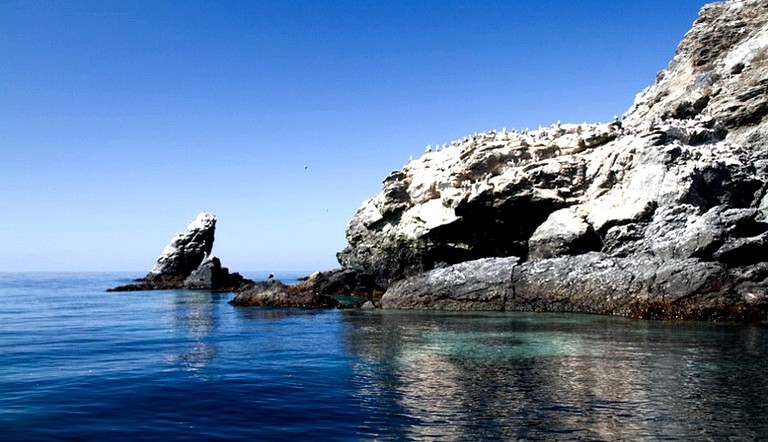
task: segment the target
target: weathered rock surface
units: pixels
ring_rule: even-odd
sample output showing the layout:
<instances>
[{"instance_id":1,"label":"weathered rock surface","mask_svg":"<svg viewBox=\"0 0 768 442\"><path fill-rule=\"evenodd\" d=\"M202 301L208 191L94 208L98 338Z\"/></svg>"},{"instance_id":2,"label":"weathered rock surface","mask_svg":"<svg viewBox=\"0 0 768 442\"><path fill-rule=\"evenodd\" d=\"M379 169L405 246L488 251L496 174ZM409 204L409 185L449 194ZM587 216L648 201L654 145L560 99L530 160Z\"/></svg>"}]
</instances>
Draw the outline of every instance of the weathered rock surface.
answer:
<instances>
[{"instance_id":1,"label":"weathered rock surface","mask_svg":"<svg viewBox=\"0 0 768 442\"><path fill-rule=\"evenodd\" d=\"M397 282L391 286L381 299L381 308L392 308L458 310L489 310L496 311L503 310L510 288L510 273L520 259L515 257L506 258L486 258L475 261L456 264L448 267L435 269Z\"/></svg>"},{"instance_id":2,"label":"weathered rock surface","mask_svg":"<svg viewBox=\"0 0 768 442\"><path fill-rule=\"evenodd\" d=\"M380 297L384 291L378 287L372 277L349 269L337 269L329 271L316 272L309 276L303 281L296 285L298 289L326 295L363 296L367 296Z\"/></svg>"},{"instance_id":3,"label":"weathered rock surface","mask_svg":"<svg viewBox=\"0 0 768 442\"><path fill-rule=\"evenodd\" d=\"M251 282L242 277L239 273L230 273L226 267L222 267L220 260L216 257L207 257L204 261L183 280L183 288L196 289L209 289L222 292L232 292Z\"/></svg>"},{"instance_id":4,"label":"weathered rock surface","mask_svg":"<svg viewBox=\"0 0 768 442\"><path fill-rule=\"evenodd\" d=\"M711 118L728 131L730 139L748 148L753 147L753 140L764 144L766 131L762 122L768 111L768 9L764 0L734 0L705 6L691 29L678 47L676 55L664 71L660 72L655 83L640 93L625 118L625 123L632 125L647 125L664 118L689 119L698 117Z\"/></svg>"},{"instance_id":5,"label":"weathered rock surface","mask_svg":"<svg viewBox=\"0 0 768 442\"><path fill-rule=\"evenodd\" d=\"M583 311L646 317L642 310L656 308L657 317L718 317L712 309L768 312L768 292L765 279L768 233L768 7L764 0L734 0L706 6L678 48L677 54L651 87L640 93L623 119L607 124L555 124L535 130L493 130L446 143L387 176L381 193L364 203L347 226L348 246L337 255L350 281L363 277L380 290L387 289L385 307L458 308L461 301L469 308L491 305L484 302L425 299L427 288L447 292L429 276L410 277L435 268L473 261L451 271L473 273L472 266L484 266L482 258L519 256L522 261L508 276L515 297L507 298L504 309Z\"/></svg>"},{"instance_id":6,"label":"weathered rock surface","mask_svg":"<svg viewBox=\"0 0 768 442\"><path fill-rule=\"evenodd\" d=\"M629 258L613 257L596 252L581 255L527 262L513 269L510 283L511 293L505 304L505 311L555 311L597 313L652 319L680 319L754 321L764 319L764 305L751 302L750 296L739 293L734 286L736 280L724 265L692 259L671 259L648 255L635 255Z\"/></svg>"},{"instance_id":7,"label":"weathered rock surface","mask_svg":"<svg viewBox=\"0 0 768 442\"><path fill-rule=\"evenodd\" d=\"M147 276L159 275L180 276L185 277L197 268L211 252L213 247L216 221L214 214L202 212L189 225L185 231L177 234L163 250Z\"/></svg>"},{"instance_id":8,"label":"weathered rock surface","mask_svg":"<svg viewBox=\"0 0 768 442\"><path fill-rule=\"evenodd\" d=\"M483 258L425 272L394 283L381 299L381 308L459 310L576 312L617 315L649 319L673 318L680 319L735 321L755 321L764 318L763 305L750 302L756 290L765 290L768 285L768 266L752 270L762 275L762 282L742 284L743 276L731 274L726 266L718 263L701 261L695 258L671 259L648 255L637 255L630 258L608 256L597 251L580 255L530 261L520 264L518 258Z\"/></svg>"},{"instance_id":9,"label":"weathered rock surface","mask_svg":"<svg viewBox=\"0 0 768 442\"><path fill-rule=\"evenodd\" d=\"M295 287L286 285L279 281L275 280L253 283L241 289L230 303L236 306L259 307L294 308L334 308L339 306L338 302L329 296L318 294L308 290L302 290Z\"/></svg>"},{"instance_id":10,"label":"weathered rock surface","mask_svg":"<svg viewBox=\"0 0 768 442\"><path fill-rule=\"evenodd\" d=\"M202 212L189 225L185 231L177 234L163 250L153 267L147 275L133 284L115 287L107 291L135 291L178 288L201 289L226 292L236 290L245 284L253 282L243 278L240 274L236 273L231 274L228 269L222 266L218 258L210 256L213 248L216 219L213 214Z\"/></svg>"},{"instance_id":11,"label":"weathered rock surface","mask_svg":"<svg viewBox=\"0 0 768 442\"><path fill-rule=\"evenodd\" d=\"M602 241L587 222L570 208L554 211L533 233L528 242L529 250L528 256L530 260L549 258L564 255L574 255L590 250L602 248Z\"/></svg>"}]
</instances>

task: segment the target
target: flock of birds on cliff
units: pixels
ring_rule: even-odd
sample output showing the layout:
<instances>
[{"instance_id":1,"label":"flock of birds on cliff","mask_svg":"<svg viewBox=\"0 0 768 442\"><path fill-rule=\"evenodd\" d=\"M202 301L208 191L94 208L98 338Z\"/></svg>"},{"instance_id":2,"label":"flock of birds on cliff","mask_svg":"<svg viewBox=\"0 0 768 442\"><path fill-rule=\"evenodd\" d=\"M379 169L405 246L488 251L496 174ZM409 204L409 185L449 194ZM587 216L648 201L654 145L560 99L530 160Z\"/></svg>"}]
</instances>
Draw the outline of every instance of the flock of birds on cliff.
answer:
<instances>
[{"instance_id":1,"label":"flock of birds on cliff","mask_svg":"<svg viewBox=\"0 0 768 442\"><path fill-rule=\"evenodd\" d=\"M482 143L500 141L510 141L516 137L522 137L523 141L528 140L530 145L538 141L549 141L567 133L575 133L579 134L604 125L601 123L590 123L584 122L580 124L570 124L564 125L558 121L549 127L539 126L538 130L531 130L527 128L519 130L513 129L509 132L505 126L500 132L496 129L492 129L486 132L474 132L474 134L465 136L457 140L453 140L449 143L435 144L433 149L431 144L426 146L424 153L425 155L434 152L440 152L452 147L474 147ZM614 115L613 122L608 125L611 130L622 131L622 124L618 117ZM412 156L409 161L413 160Z\"/></svg>"},{"instance_id":2,"label":"flock of birds on cliff","mask_svg":"<svg viewBox=\"0 0 768 442\"><path fill-rule=\"evenodd\" d=\"M510 141L515 137L521 137L525 144L529 145L544 141L551 141L560 136L573 133L580 134L588 132L597 128L606 126L605 123L562 124L558 121L549 127L539 126L538 130L531 130L527 128L519 130L513 129L509 132L505 126L501 131L494 129L484 132L474 132L474 134L465 136L460 139L441 144L436 143L433 148L431 144L426 146L424 154L443 151L452 147L473 147L485 142ZM661 116L657 116L642 126L625 128L617 115L614 115L612 123L607 124L608 128L619 135L633 135L658 128L666 119ZM707 115L697 115L696 119L707 119ZM409 161L414 160L411 155Z\"/></svg>"},{"instance_id":3,"label":"flock of birds on cliff","mask_svg":"<svg viewBox=\"0 0 768 442\"><path fill-rule=\"evenodd\" d=\"M521 167L553 157L560 156L563 152L557 145L553 145L555 139L567 134L586 135L590 133L606 131L622 135L625 131L618 116L614 116L613 122L608 124L600 123L563 124L559 121L548 127L539 126L538 130L523 129L519 131L515 129L508 131L506 127L500 131L495 129L484 132L478 132L444 144L427 145L422 156L419 160L429 160L428 155L454 149L461 151L474 149L482 144L505 143L516 141L523 149L517 153L515 158L507 163L509 167ZM467 179L459 181L455 186L466 191L478 190L478 186L492 178L492 174L486 173L482 178L473 180ZM549 149L532 150L528 147L538 147L542 148L550 145ZM409 159L409 163L415 159L411 156Z\"/></svg>"},{"instance_id":4,"label":"flock of birds on cliff","mask_svg":"<svg viewBox=\"0 0 768 442\"><path fill-rule=\"evenodd\" d=\"M456 152L465 152L484 145L490 148L503 147L514 143L519 149L512 153L513 159L507 162L507 167L523 167L565 154L576 153L595 145L599 145L624 135L637 135L663 129L665 124L684 123L680 120L659 116L635 126L623 124L616 114L611 123L599 123L563 124L559 121L547 127L539 126L538 130L531 130L527 128L521 130L504 128L500 131L495 129L484 132L478 132L444 144L427 145L419 162L430 162L430 155L455 149ZM443 183L442 187L446 185L459 188L469 193L481 190L484 184L488 184L493 175L487 172L484 176L471 179L461 179L454 183ZM568 146L560 146L557 139L569 134L575 142ZM691 123L696 124L713 118L703 114L695 117ZM589 137L602 138L603 141L596 142ZM415 161L411 155L408 163Z\"/></svg>"}]
</instances>

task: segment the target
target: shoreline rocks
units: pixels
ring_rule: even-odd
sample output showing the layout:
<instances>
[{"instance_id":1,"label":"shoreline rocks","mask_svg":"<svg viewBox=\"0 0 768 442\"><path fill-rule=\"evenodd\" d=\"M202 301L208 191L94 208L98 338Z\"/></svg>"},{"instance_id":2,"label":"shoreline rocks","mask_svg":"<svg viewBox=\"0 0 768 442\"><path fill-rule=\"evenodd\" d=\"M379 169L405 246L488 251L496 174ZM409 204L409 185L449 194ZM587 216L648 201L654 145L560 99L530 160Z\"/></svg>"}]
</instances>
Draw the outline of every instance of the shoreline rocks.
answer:
<instances>
[{"instance_id":1,"label":"shoreline rocks","mask_svg":"<svg viewBox=\"0 0 768 442\"><path fill-rule=\"evenodd\" d=\"M581 255L527 262L513 269L510 282L510 294L504 308L509 311L547 311L592 313L625 316L644 319L664 319L738 321L753 322L765 318L765 305L755 303L735 290L734 279L723 265L691 258L681 259L655 257L651 255L635 255L627 258L613 257L600 253L593 252Z\"/></svg>"},{"instance_id":2,"label":"shoreline rocks","mask_svg":"<svg viewBox=\"0 0 768 442\"><path fill-rule=\"evenodd\" d=\"M263 307L286 308L336 308L340 306L339 302L333 298L329 296L318 294L308 290L302 290L294 286L287 285L277 280L268 280L270 281L258 282L243 287L229 303L235 306L242 307Z\"/></svg>"},{"instance_id":3,"label":"shoreline rocks","mask_svg":"<svg viewBox=\"0 0 768 442\"><path fill-rule=\"evenodd\" d=\"M756 322L765 319L764 305L750 302L749 286L733 287L734 278L724 266L695 259L664 259L648 255L627 258L613 257L596 252L520 263L518 258L486 258L437 269L404 279L392 285L381 299L381 307L391 309L414 309L569 312L624 316L641 319L664 319Z\"/></svg>"}]
</instances>

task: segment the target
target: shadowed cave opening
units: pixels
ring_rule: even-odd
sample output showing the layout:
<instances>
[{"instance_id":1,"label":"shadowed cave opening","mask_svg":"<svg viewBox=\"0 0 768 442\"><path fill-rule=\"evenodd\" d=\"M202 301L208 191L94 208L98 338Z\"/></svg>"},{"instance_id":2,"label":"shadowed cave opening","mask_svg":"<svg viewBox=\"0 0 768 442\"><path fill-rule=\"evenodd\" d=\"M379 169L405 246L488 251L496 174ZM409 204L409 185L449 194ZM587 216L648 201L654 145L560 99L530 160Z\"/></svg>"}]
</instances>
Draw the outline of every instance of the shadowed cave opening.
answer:
<instances>
[{"instance_id":1,"label":"shadowed cave opening","mask_svg":"<svg viewBox=\"0 0 768 442\"><path fill-rule=\"evenodd\" d=\"M552 212L566 206L550 200L533 200L527 198L507 201L499 205L493 205L488 202L463 206L456 212L461 218L453 223L433 229L427 238L427 251L424 257L424 268L431 268L445 264L449 265L480 258L517 256L524 260L528 258L528 240L539 225L543 223Z\"/></svg>"}]
</instances>

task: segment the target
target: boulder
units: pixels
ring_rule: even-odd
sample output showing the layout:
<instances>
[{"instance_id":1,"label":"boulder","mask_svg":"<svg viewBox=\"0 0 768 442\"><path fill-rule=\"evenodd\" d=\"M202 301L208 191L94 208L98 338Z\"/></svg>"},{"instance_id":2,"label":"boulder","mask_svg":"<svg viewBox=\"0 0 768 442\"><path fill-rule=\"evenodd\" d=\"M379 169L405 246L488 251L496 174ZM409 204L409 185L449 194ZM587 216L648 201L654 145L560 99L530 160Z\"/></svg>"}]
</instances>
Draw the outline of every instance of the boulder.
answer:
<instances>
[{"instance_id":1,"label":"boulder","mask_svg":"<svg viewBox=\"0 0 768 442\"><path fill-rule=\"evenodd\" d=\"M392 285L381 299L381 307L393 309L421 309L574 312L625 316L646 319L741 321L750 322L763 320L768 302L768 263L751 268L752 275L734 274L722 264L694 259L673 259L656 257L652 255L636 255L630 258L612 256L597 252L590 252L581 255L531 261L520 263L518 258L486 258L437 269L402 280Z\"/></svg>"},{"instance_id":2,"label":"boulder","mask_svg":"<svg viewBox=\"0 0 768 442\"><path fill-rule=\"evenodd\" d=\"M371 295L379 298L385 290L375 285L374 277L351 269L337 269L323 272L316 272L307 277L295 286L301 290L305 290L328 295L341 295L364 296Z\"/></svg>"},{"instance_id":3,"label":"boulder","mask_svg":"<svg viewBox=\"0 0 768 442\"><path fill-rule=\"evenodd\" d=\"M684 258L695 257L711 261L736 262L728 259L728 255L738 250L745 252L741 257L746 263L762 261L767 254L761 252L762 237L768 229L768 225L762 221L758 210L750 208L729 208L723 205L714 207L702 213L695 207L688 205L679 205L660 211L648 227L647 240L649 251L656 256L671 258ZM758 247L752 252L747 251L750 243Z\"/></svg>"},{"instance_id":4,"label":"boulder","mask_svg":"<svg viewBox=\"0 0 768 442\"><path fill-rule=\"evenodd\" d=\"M533 233L528 242L529 248L528 260L551 258L558 256L580 254L590 250L600 250L602 246L602 241L583 218L578 216L570 207L553 212Z\"/></svg>"},{"instance_id":5,"label":"boulder","mask_svg":"<svg viewBox=\"0 0 768 442\"><path fill-rule=\"evenodd\" d=\"M230 304L242 307L264 307L287 308L334 308L339 306L338 302L329 296L317 294L311 291L298 289L295 287L286 285L277 280L268 280L270 281L252 283L238 291L234 299L230 301Z\"/></svg>"},{"instance_id":6,"label":"boulder","mask_svg":"<svg viewBox=\"0 0 768 442\"><path fill-rule=\"evenodd\" d=\"M381 307L393 309L430 309L453 310L504 310L505 302L508 295L510 277L513 267L520 259L515 257L505 258L486 258L457 264L447 267L436 269L398 281L390 287L381 299Z\"/></svg>"},{"instance_id":7,"label":"boulder","mask_svg":"<svg viewBox=\"0 0 768 442\"><path fill-rule=\"evenodd\" d=\"M220 260L216 257L208 257L201 264L184 279L183 286L190 289L207 289L226 292L235 291L248 282L249 282L238 273L230 273L226 267L222 267Z\"/></svg>"}]
</instances>

